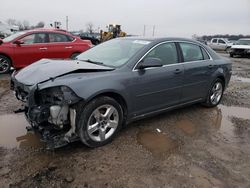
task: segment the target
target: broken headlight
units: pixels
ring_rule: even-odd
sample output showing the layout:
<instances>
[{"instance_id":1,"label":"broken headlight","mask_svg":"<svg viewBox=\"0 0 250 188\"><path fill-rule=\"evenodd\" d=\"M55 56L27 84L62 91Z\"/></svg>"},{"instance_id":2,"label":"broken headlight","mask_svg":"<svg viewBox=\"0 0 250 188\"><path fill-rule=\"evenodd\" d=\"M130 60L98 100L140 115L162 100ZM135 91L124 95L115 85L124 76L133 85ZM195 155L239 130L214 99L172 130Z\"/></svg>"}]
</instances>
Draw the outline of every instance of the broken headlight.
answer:
<instances>
[{"instance_id":1,"label":"broken headlight","mask_svg":"<svg viewBox=\"0 0 250 188\"><path fill-rule=\"evenodd\" d=\"M36 100L39 105L44 104L56 104L60 105L65 104L73 104L79 101L81 98L76 95L74 91L70 88L66 86L57 86L59 87L54 87L48 88L38 91L38 93L36 99L38 100Z\"/></svg>"}]
</instances>

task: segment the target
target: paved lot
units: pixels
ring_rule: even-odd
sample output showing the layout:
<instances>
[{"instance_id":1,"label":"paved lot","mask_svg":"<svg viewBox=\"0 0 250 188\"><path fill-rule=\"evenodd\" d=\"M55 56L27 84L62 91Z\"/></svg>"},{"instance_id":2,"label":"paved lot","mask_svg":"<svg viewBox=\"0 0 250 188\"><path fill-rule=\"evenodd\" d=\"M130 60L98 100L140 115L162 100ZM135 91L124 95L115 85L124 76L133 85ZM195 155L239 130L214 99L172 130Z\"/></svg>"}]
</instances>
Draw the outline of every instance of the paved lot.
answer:
<instances>
[{"instance_id":1,"label":"paved lot","mask_svg":"<svg viewBox=\"0 0 250 188\"><path fill-rule=\"evenodd\" d=\"M250 64L250 59L233 58L233 76L229 87L225 93L222 104L215 108L209 109L196 105L166 113L134 123L123 129L116 139L109 145L95 149L86 148L80 143L75 143L55 151L45 151L38 137L31 133L26 133L25 128L27 124L23 116L11 113L21 105L8 89L9 75L0 75L0 187L90 187L94 188L103 187L222 187L250 187ZM228 58L227 53L222 55Z\"/></svg>"}]
</instances>

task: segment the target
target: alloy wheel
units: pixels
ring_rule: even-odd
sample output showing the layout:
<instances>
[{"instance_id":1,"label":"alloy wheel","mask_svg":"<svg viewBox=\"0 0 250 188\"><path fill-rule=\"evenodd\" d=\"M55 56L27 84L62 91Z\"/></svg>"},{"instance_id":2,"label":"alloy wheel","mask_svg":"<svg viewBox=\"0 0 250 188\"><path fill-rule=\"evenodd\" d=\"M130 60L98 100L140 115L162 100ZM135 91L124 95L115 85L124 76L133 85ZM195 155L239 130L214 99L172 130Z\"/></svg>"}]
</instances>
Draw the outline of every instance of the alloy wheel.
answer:
<instances>
[{"instance_id":1,"label":"alloy wheel","mask_svg":"<svg viewBox=\"0 0 250 188\"><path fill-rule=\"evenodd\" d=\"M10 65L7 59L6 58L0 57L0 73L5 73L9 70L10 66Z\"/></svg>"},{"instance_id":2,"label":"alloy wheel","mask_svg":"<svg viewBox=\"0 0 250 188\"><path fill-rule=\"evenodd\" d=\"M221 82L216 82L213 87L210 95L210 100L213 105L214 105L218 104L222 96L223 91L223 87Z\"/></svg>"},{"instance_id":3,"label":"alloy wheel","mask_svg":"<svg viewBox=\"0 0 250 188\"><path fill-rule=\"evenodd\" d=\"M114 106L110 105L102 105L93 111L88 120L87 127L87 131L90 138L94 141L98 142L102 142L106 140L113 135L113 134L117 128L119 123L119 116L118 111Z\"/></svg>"}]
</instances>

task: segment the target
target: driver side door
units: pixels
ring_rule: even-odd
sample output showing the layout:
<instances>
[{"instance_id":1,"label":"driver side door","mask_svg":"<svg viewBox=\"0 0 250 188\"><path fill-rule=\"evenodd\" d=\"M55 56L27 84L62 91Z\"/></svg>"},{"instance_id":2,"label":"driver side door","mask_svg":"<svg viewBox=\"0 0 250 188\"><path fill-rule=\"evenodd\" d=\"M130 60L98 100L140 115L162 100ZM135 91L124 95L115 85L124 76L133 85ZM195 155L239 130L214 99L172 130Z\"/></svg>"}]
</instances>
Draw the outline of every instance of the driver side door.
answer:
<instances>
[{"instance_id":1,"label":"driver side door","mask_svg":"<svg viewBox=\"0 0 250 188\"><path fill-rule=\"evenodd\" d=\"M19 45L15 45L14 50L14 55L13 60L17 65L18 63L18 67L24 67L41 59L44 58L48 57L47 36L47 34L45 33L32 33L34 34L30 34L18 39L18 40L22 42L23 43Z\"/></svg>"},{"instance_id":2,"label":"driver side door","mask_svg":"<svg viewBox=\"0 0 250 188\"><path fill-rule=\"evenodd\" d=\"M178 104L180 101L183 79L184 70L183 65L179 63L179 59L177 51L176 44L172 42L167 42L156 46L147 53L143 58L137 65L133 71L133 85L131 91L133 91L134 105L134 110L136 115L139 115L159 110ZM162 61L163 67L156 67L146 68L141 70L137 68L144 59L149 58L158 58Z\"/></svg>"}]
</instances>

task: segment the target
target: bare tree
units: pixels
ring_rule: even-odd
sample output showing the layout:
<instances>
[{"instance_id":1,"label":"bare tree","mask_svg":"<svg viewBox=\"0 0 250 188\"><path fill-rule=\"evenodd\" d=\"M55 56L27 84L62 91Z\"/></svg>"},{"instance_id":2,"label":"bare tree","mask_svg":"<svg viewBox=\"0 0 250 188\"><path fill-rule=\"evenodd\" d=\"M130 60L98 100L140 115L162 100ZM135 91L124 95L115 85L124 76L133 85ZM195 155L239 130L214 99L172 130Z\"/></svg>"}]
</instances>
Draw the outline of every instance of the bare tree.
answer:
<instances>
[{"instance_id":1,"label":"bare tree","mask_svg":"<svg viewBox=\"0 0 250 188\"><path fill-rule=\"evenodd\" d=\"M39 21L35 27L36 28L43 28L45 25L45 23L41 21L40 22Z\"/></svg>"},{"instance_id":2,"label":"bare tree","mask_svg":"<svg viewBox=\"0 0 250 188\"><path fill-rule=\"evenodd\" d=\"M7 22L6 23L9 25L17 25L17 20L13 19L9 19L5 21Z\"/></svg>"},{"instance_id":3,"label":"bare tree","mask_svg":"<svg viewBox=\"0 0 250 188\"><path fill-rule=\"evenodd\" d=\"M24 20L23 23L24 30L26 30L30 29L30 25L28 21L26 20Z\"/></svg>"},{"instance_id":4,"label":"bare tree","mask_svg":"<svg viewBox=\"0 0 250 188\"><path fill-rule=\"evenodd\" d=\"M94 31L94 26L92 22L90 22L86 24L86 32L91 33L95 32Z\"/></svg>"}]
</instances>

